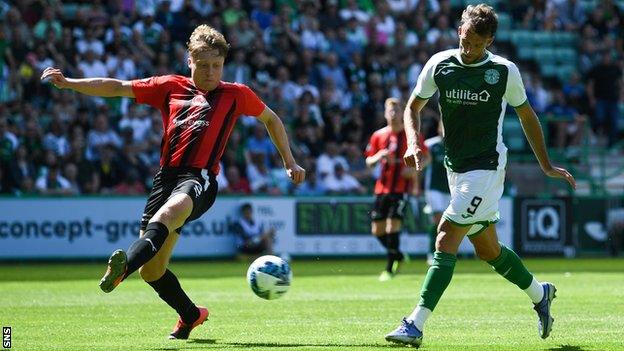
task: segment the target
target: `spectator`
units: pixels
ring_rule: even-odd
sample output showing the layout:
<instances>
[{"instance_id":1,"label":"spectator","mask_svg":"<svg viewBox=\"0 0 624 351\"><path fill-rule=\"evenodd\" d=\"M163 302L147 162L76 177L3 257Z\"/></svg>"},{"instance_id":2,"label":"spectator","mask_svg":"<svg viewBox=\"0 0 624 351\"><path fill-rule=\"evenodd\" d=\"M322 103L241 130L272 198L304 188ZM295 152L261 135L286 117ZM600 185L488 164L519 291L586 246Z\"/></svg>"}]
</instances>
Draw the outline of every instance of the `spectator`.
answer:
<instances>
[{"instance_id":1,"label":"spectator","mask_svg":"<svg viewBox=\"0 0 624 351\"><path fill-rule=\"evenodd\" d=\"M65 135L65 131L63 129L63 125L61 121L56 119L50 123L49 128L49 132L44 136L43 143L44 149L53 151L57 156L61 157L65 157L69 152L69 143Z\"/></svg>"},{"instance_id":2,"label":"spectator","mask_svg":"<svg viewBox=\"0 0 624 351\"><path fill-rule=\"evenodd\" d=\"M317 172L321 179L325 182L325 178L334 175L335 167L338 163L341 165L343 170L348 170L348 164L345 158L339 154L339 148L336 142L332 140L330 140L325 143L325 152L318 157L316 164L317 168Z\"/></svg>"},{"instance_id":3,"label":"spectator","mask_svg":"<svg viewBox=\"0 0 624 351\"><path fill-rule=\"evenodd\" d=\"M103 148L109 146L116 148L121 148L122 142L119 136L116 132L109 128L107 118L105 114L102 113L97 115L94 121L94 127L87 135L87 152L86 156L88 160L93 161L99 160Z\"/></svg>"},{"instance_id":4,"label":"spectator","mask_svg":"<svg viewBox=\"0 0 624 351\"><path fill-rule=\"evenodd\" d=\"M234 194L251 194L251 189L249 183L246 178L240 176L240 172L236 166L229 166L226 171L226 177L229 184L228 185L226 192Z\"/></svg>"},{"instance_id":5,"label":"spectator","mask_svg":"<svg viewBox=\"0 0 624 351\"><path fill-rule=\"evenodd\" d=\"M139 178L139 172L135 169L130 168L126 173L124 178L122 182L114 186L113 193L119 195L138 195L143 194L147 191L143 183Z\"/></svg>"},{"instance_id":6,"label":"spectator","mask_svg":"<svg viewBox=\"0 0 624 351\"><path fill-rule=\"evenodd\" d=\"M64 165L63 174L64 177L67 181L69 185L69 189L68 193L72 195L78 195L81 193L79 184L78 179L78 169L76 165L72 163L68 163Z\"/></svg>"},{"instance_id":7,"label":"spectator","mask_svg":"<svg viewBox=\"0 0 624 351\"><path fill-rule=\"evenodd\" d=\"M322 182L318 182L316 172L311 168L306 176L306 180L296 188L294 194L298 196L320 196L325 195L327 190L325 186Z\"/></svg>"},{"instance_id":8,"label":"spectator","mask_svg":"<svg viewBox=\"0 0 624 351\"><path fill-rule=\"evenodd\" d=\"M254 255L273 254L273 246L276 229L272 227L267 228L261 223L255 220L253 214L253 209L251 203L245 203L240 208L240 216L236 223L233 226L233 231L236 236L236 246L239 253Z\"/></svg>"},{"instance_id":9,"label":"spectator","mask_svg":"<svg viewBox=\"0 0 624 351\"><path fill-rule=\"evenodd\" d=\"M336 195L360 194L364 194L366 190L358 181L356 178L346 172L344 168L341 163L336 163L334 167L334 172L326 177L323 182L329 194Z\"/></svg>"},{"instance_id":10,"label":"spectator","mask_svg":"<svg viewBox=\"0 0 624 351\"><path fill-rule=\"evenodd\" d=\"M248 84L251 80L251 70L250 66L245 62L246 55L244 50L239 50L233 53L233 60L224 66L223 80L246 84Z\"/></svg>"},{"instance_id":11,"label":"spectator","mask_svg":"<svg viewBox=\"0 0 624 351\"><path fill-rule=\"evenodd\" d=\"M259 6L253 9L250 15L251 20L257 24L261 30L265 30L271 25L273 20L274 14L271 8L272 4L272 0L259 0Z\"/></svg>"},{"instance_id":12,"label":"spectator","mask_svg":"<svg viewBox=\"0 0 624 351\"><path fill-rule=\"evenodd\" d=\"M619 120L622 118L619 111L618 104L622 82L622 71L618 64L613 62L611 52L603 52L601 62L593 68L588 74L588 80L587 91L590 105L593 109L594 117L591 121L594 129L597 133L607 136L609 148L617 141L619 130Z\"/></svg>"},{"instance_id":13,"label":"spectator","mask_svg":"<svg viewBox=\"0 0 624 351\"><path fill-rule=\"evenodd\" d=\"M256 123L253 127L253 134L248 138L246 146L246 158L251 161L252 154L261 154L265 165L268 169L273 156L277 151L271 141L266 132L266 128L260 123Z\"/></svg>"},{"instance_id":14,"label":"spectator","mask_svg":"<svg viewBox=\"0 0 624 351\"><path fill-rule=\"evenodd\" d=\"M251 163L247 165L247 177L249 181L251 189L254 193L263 193L271 195L280 195L281 193L279 189L274 182L270 171L266 164L264 153L258 153L250 152L250 159Z\"/></svg>"},{"instance_id":15,"label":"spectator","mask_svg":"<svg viewBox=\"0 0 624 351\"><path fill-rule=\"evenodd\" d=\"M15 157L11 161L8 168L10 172L10 183L12 188L19 188L22 183L23 179L28 178L32 179L36 178L36 167L34 163L29 157L27 149L24 145L20 145L15 152Z\"/></svg>"},{"instance_id":16,"label":"spectator","mask_svg":"<svg viewBox=\"0 0 624 351\"><path fill-rule=\"evenodd\" d=\"M59 174L58 166L52 166L48 168L46 173L40 176L37 180L35 185L37 192L43 195L68 195L72 194L72 190L71 185L68 180L63 177Z\"/></svg>"},{"instance_id":17,"label":"spectator","mask_svg":"<svg viewBox=\"0 0 624 351\"><path fill-rule=\"evenodd\" d=\"M555 147L559 148L563 148L569 145L579 146L583 132L585 117L567 103L564 95L562 89L556 89L553 94L553 101L548 107L545 112L551 119L551 124L554 124L555 130ZM571 139L569 143L567 141L568 137Z\"/></svg>"}]
</instances>

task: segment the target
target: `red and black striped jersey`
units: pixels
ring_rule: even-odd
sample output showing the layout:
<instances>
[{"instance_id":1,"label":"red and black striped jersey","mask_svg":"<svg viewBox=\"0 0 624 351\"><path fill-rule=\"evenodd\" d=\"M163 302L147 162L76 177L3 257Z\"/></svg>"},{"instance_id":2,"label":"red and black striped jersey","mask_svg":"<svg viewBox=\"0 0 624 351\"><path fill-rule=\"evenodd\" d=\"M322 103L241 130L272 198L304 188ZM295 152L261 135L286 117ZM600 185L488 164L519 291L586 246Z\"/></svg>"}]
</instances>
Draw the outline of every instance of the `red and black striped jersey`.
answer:
<instances>
[{"instance_id":1,"label":"red and black striped jersey","mask_svg":"<svg viewBox=\"0 0 624 351\"><path fill-rule=\"evenodd\" d=\"M376 182L374 190L375 194L404 193L410 192L413 185L412 179L405 178L401 174L406 167L403 160L403 157L407 149L407 138L404 130L394 133L389 125L374 132L371 137L365 151L365 156L369 157L374 155L381 150L386 149L389 151L388 157L381 160L381 173ZM419 142L424 152L427 148L420 141L423 138L419 138Z\"/></svg>"},{"instance_id":2,"label":"red and black striped jersey","mask_svg":"<svg viewBox=\"0 0 624 351\"><path fill-rule=\"evenodd\" d=\"M247 85L221 81L215 90L205 92L196 87L191 78L177 75L166 75L132 81L132 89L137 102L150 105L160 110L162 115L164 131L161 146L160 167L190 167L208 169L213 174L219 173L219 162L232 130L240 115L258 116L263 112L266 106Z\"/></svg>"}]
</instances>

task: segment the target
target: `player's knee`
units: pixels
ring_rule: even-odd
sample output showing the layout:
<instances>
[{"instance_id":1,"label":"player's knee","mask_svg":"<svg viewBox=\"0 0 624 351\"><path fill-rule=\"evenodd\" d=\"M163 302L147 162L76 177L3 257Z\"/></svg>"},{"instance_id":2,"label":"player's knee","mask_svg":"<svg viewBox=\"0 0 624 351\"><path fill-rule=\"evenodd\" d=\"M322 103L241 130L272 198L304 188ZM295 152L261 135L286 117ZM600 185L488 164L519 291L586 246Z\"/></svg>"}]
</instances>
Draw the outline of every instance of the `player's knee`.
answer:
<instances>
[{"instance_id":1,"label":"player's knee","mask_svg":"<svg viewBox=\"0 0 624 351\"><path fill-rule=\"evenodd\" d=\"M142 279L146 282L152 282L157 280L161 278L164 274L166 270L166 265L154 264L151 262L139 268L140 275Z\"/></svg>"},{"instance_id":2,"label":"player's knee","mask_svg":"<svg viewBox=\"0 0 624 351\"><path fill-rule=\"evenodd\" d=\"M192 204L188 204L184 202L175 202L177 203L167 204L160 209L156 215L152 218L151 222L156 221L160 222L164 224L169 228L177 228L181 226L186 218L189 216L192 209Z\"/></svg>"}]
</instances>

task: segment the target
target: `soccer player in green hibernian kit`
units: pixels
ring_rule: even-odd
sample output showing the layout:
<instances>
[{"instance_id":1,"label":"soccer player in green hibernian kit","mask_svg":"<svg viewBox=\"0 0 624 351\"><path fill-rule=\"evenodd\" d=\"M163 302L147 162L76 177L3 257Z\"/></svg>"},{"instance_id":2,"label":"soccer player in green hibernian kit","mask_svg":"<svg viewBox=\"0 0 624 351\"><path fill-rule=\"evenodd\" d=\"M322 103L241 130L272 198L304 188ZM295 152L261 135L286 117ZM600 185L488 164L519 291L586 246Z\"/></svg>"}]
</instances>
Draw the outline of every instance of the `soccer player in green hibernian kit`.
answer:
<instances>
[{"instance_id":1,"label":"soccer player in green hibernian kit","mask_svg":"<svg viewBox=\"0 0 624 351\"><path fill-rule=\"evenodd\" d=\"M503 191L506 161L506 148L502 141L502 124L507 103L515 109L524 131L542 170L547 176L567 180L572 187L576 185L573 176L566 170L552 165L547 154L543 134L537 116L528 101L519 71L515 64L486 50L493 42L498 23L497 16L491 6L480 4L476 6L469 5L463 12L458 30L459 48L440 52L431 57L424 67L404 111L405 129L409 145L403 159L407 166L422 168L423 154L418 145L420 126L420 111L434 94L439 91L439 103L444 129L445 162L447 168L451 199L439 225L433 261L424 280L418 304L410 315L404 318L395 330L386 335L387 341L419 347L422 341L424 323L434 309L452 278L458 247L464 236L468 235L478 257L492 266L494 270L527 294L538 316L538 328L541 339L548 337L553 324L550 308L556 289L552 283L538 281L527 269L515 252L498 242L495 224L499 219L498 203Z\"/></svg>"}]
</instances>

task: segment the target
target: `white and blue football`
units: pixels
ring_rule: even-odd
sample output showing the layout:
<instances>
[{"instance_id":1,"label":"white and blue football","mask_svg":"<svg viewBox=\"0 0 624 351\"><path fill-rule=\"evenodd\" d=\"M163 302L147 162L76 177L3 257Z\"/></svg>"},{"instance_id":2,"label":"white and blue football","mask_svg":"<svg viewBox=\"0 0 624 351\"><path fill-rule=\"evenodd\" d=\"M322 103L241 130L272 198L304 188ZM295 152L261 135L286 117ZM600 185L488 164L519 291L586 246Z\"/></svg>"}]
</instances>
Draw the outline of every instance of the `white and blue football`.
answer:
<instances>
[{"instance_id":1,"label":"white and blue football","mask_svg":"<svg viewBox=\"0 0 624 351\"><path fill-rule=\"evenodd\" d=\"M284 295L289 290L292 279L292 272L288 263L283 259L279 257L271 255L266 255L258 258L249 266L247 273L247 280L252 290L258 297L269 300L277 299Z\"/></svg>"}]
</instances>

